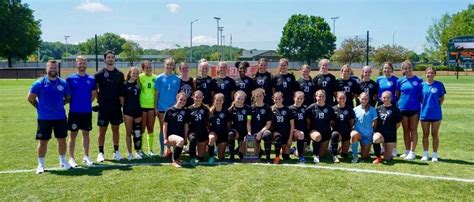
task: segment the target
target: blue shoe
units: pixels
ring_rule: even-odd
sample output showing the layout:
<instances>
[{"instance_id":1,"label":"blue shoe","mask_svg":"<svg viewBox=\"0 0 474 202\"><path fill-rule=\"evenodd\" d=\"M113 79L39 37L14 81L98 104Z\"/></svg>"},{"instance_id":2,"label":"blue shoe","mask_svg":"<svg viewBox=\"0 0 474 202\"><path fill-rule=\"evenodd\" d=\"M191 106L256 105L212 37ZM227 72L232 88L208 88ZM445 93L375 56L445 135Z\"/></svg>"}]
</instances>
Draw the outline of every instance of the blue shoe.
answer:
<instances>
[{"instance_id":1,"label":"blue shoe","mask_svg":"<svg viewBox=\"0 0 474 202\"><path fill-rule=\"evenodd\" d=\"M196 166L197 165L196 158L192 158L190 159L190 163L192 166Z\"/></svg>"},{"instance_id":2,"label":"blue shoe","mask_svg":"<svg viewBox=\"0 0 474 202\"><path fill-rule=\"evenodd\" d=\"M295 154L296 149L297 151L296 147L291 147L290 150L290 154Z\"/></svg>"},{"instance_id":3,"label":"blue shoe","mask_svg":"<svg viewBox=\"0 0 474 202\"><path fill-rule=\"evenodd\" d=\"M209 165L213 165L215 161L215 158L213 157L209 157L208 163Z\"/></svg>"},{"instance_id":4,"label":"blue shoe","mask_svg":"<svg viewBox=\"0 0 474 202\"><path fill-rule=\"evenodd\" d=\"M299 157L299 162L300 164L304 164L306 162L304 157L302 156Z\"/></svg>"}]
</instances>

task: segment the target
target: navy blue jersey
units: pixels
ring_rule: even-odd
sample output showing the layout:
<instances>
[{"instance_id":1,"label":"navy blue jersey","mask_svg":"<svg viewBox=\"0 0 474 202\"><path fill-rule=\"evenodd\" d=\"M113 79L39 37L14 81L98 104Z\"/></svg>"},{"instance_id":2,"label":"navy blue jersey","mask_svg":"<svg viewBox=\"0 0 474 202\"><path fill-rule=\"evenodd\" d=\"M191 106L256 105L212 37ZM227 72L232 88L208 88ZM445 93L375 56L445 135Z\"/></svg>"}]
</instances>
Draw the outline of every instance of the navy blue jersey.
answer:
<instances>
[{"instance_id":1,"label":"navy blue jersey","mask_svg":"<svg viewBox=\"0 0 474 202\"><path fill-rule=\"evenodd\" d=\"M171 135L177 135L184 138L185 136L185 125L188 121L187 109L183 108L179 109L173 106L172 107L168 109L165 113L164 118L164 122L168 123L167 131L166 135L169 137Z\"/></svg>"},{"instance_id":2,"label":"navy blue jersey","mask_svg":"<svg viewBox=\"0 0 474 202\"><path fill-rule=\"evenodd\" d=\"M315 78L314 76L313 82L315 85L315 90L323 90L325 91L326 99L326 103L330 105L334 105L335 101L334 97L334 93L336 90L336 80L335 76L330 73L329 73L325 75L323 74L318 74Z\"/></svg>"},{"instance_id":3,"label":"navy blue jersey","mask_svg":"<svg viewBox=\"0 0 474 202\"><path fill-rule=\"evenodd\" d=\"M197 77L196 82L196 90L198 90L202 91L204 97L203 99L203 103L209 105L212 103L212 88L215 84L214 85L214 80L209 76L208 76L204 78L200 77Z\"/></svg>"},{"instance_id":4,"label":"navy blue jersey","mask_svg":"<svg viewBox=\"0 0 474 202\"><path fill-rule=\"evenodd\" d=\"M307 134L308 128L306 120L306 106L303 105L299 107L293 105L288 108L292 111L292 112L294 119L295 129L299 130Z\"/></svg>"},{"instance_id":5,"label":"navy blue jersey","mask_svg":"<svg viewBox=\"0 0 474 202\"><path fill-rule=\"evenodd\" d=\"M315 103L308 107L306 113L310 123L309 129L312 130L316 130L322 134L330 134L331 130L331 123L334 119L335 114L333 109L330 105L326 104L323 106L319 106Z\"/></svg>"},{"instance_id":6,"label":"navy blue jersey","mask_svg":"<svg viewBox=\"0 0 474 202\"><path fill-rule=\"evenodd\" d=\"M185 107L187 107L193 104L193 101L192 96L194 91L194 87L193 78L191 77L189 77L188 81L182 81L184 80L180 79L180 88L179 92L183 92L185 93L187 97L187 101Z\"/></svg>"},{"instance_id":7,"label":"navy blue jersey","mask_svg":"<svg viewBox=\"0 0 474 202\"><path fill-rule=\"evenodd\" d=\"M141 107L139 98L140 92L140 88L137 82L138 81L136 81L132 83L125 81L123 85L123 92L124 102L123 109L124 113L129 114L125 112L136 112L141 110Z\"/></svg>"},{"instance_id":8,"label":"navy blue jersey","mask_svg":"<svg viewBox=\"0 0 474 202\"><path fill-rule=\"evenodd\" d=\"M284 106L281 108L276 108L276 107L272 109L273 115L272 124L273 132L278 132L283 135L288 136L290 135L291 131L290 132L291 126L290 121L294 119L293 115L291 111L288 107Z\"/></svg>"},{"instance_id":9,"label":"navy blue jersey","mask_svg":"<svg viewBox=\"0 0 474 202\"><path fill-rule=\"evenodd\" d=\"M298 86L296 82L295 78L293 74L287 73L289 74L279 74L275 75L272 81L272 84L275 90L275 92L282 92L284 100L283 101L283 105L288 106L292 105L294 103L293 98L293 94L296 89L298 89Z\"/></svg>"},{"instance_id":10,"label":"navy blue jersey","mask_svg":"<svg viewBox=\"0 0 474 202\"><path fill-rule=\"evenodd\" d=\"M248 133L247 128L247 123L248 119L247 116L250 115L251 115L251 110L250 106L246 105L243 105L245 106L239 108L234 106L230 109L231 117L231 123L232 121L231 128L234 129L235 129L243 133L245 134L238 134L241 135L245 135Z\"/></svg>"},{"instance_id":11,"label":"navy blue jersey","mask_svg":"<svg viewBox=\"0 0 474 202\"><path fill-rule=\"evenodd\" d=\"M199 107L195 107L191 105L191 106L188 107L189 132L193 132L199 134L208 134L208 128L209 110L206 106L202 105Z\"/></svg>"},{"instance_id":12,"label":"navy blue jersey","mask_svg":"<svg viewBox=\"0 0 474 202\"><path fill-rule=\"evenodd\" d=\"M270 107L268 105L264 104L263 106L259 107L254 105L252 106L251 117L251 133L254 134L255 134L261 130L262 130L263 127L265 127L267 122L272 120L272 111Z\"/></svg>"},{"instance_id":13,"label":"navy blue jersey","mask_svg":"<svg viewBox=\"0 0 474 202\"><path fill-rule=\"evenodd\" d=\"M336 91L342 91L345 93L346 97L346 101L345 105L349 107L354 108L354 95L356 95L360 94L360 87L357 81L351 78L347 79L349 80L343 80L342 78L338 78L336 82Z\"/></svg>"},{"instance_id":14,"label":"navy blue jersey","mask_svg":"<svg viewBox=\"0 0 474 202\"><path fill-rule=\"evenodd\" d=\"M125 81L123 73L116 68L114 70L110 71L104 68L97 72L94 76L98 85L98 102L102 107L115 106L120 106L119 96L122 96L122 86Z\"/></svg>"},{"instance_id":15,"label":"navy blue jersey","mask_svg":"<svg viewBox=\"0 0 474 202\"><path fill-rule=\"evenodd\" d=\"M316 91L316 87L311 79L307 80L300 78L297 82L299 86L299 90L303 92L305 100L304 99L303 105L309 106L315 102L314 95L314 94ZM329 97L326 97L326 101L328 98Z\"/></svg>"},{"instance_id":16,"label":"navy blue jersey","mask_svg":"<svg viewBox=\"0 0 474 202\"><path fill-rule=\"evenodd\" d=\"M333 130L338 132L342 134L350 134L352 127L351 120L355 120L355 113L351 107L346 106L340 109L337 105L333 107L333 109L335 113L334 122L334 126Z\"/></svg>"},{"instance_id":17,"label":"navy blue jersey","mask_svg":"<svg viewBox=\"0 0 474 202\"><path fill-rule=\"evenodd\" d=\"M265 104L271 105L273 104L272 97L272 92L273 94L272 87L272 76L269 72L261 73L257 72L254 76L255 86L257 88L261 88L265 90L265 94L264 101Z\"/></svg>"},{"instance_id":18,"label":"navy blue jersey","mask_svg":"<svg viewBox=\"0 0 474 202\"><path fill-rule=\"evenodd\" d=\"M213 90L214 94L221 93L224 95L224 101L223 108L227 109L230 105L232 101L232 92L235 91L236 88L235 81L231 78L227 76L224 78L218 78L220 77L213 79L215 80L215 84Z\"/></svg>"},{"instance_id":19,"label":"navy blue jersey","mask_svg":"<svg viewBox=\"0 0 474 202\"><path fill-rule=\"evenodd\" d=\"M247 76L243 76L245 77L237 77L235 80L236 86L236 90L241 90L245 92L246 93L246 97L245 104L247 105L251 105L251 93L255 88L255 84L253 79Z\"/></svg>"},{"instance_id":20,"label":"navy blue jersey","mask_svg":"<svg viewBox=\"0 0 474 202\"><path fill-rule=\"evenodd\" d=\"M231 117L230 118L230 114L228 110L223 109L220 111L215 111L211 113L209 119L210 127L210 131L214 132L217 134L226 134L228 131L228 124Z\"/></svg>"},{"instance_id":21,"label":"navy blue jersey","mask_svg":"<svg viewBox=\"0 0 474 202\"><path fill-rule=\"evenodd\" d=\"M360 88L360 92L364 92L368 94L369 96L369 104L374 107L376 107L375 106L377 102L377 97L379 89L378 90L378 85L375 81L371 80L367 81L361 80L359 84ZM359 104L358 98L357 100L356 98L357 104Z\"/></svg>"},{"instance_id":22,"label":"navy blue jersey","mask_svg":"<svg viewBox=\"0 0 474 202\"><path fill-rule=\"evenodd\" d=\"M383 134L396 134L397 129L396 124L402 121L402 116L400 110L394 105L387 107L383 106L385 105L381 105L376 108L378 118L377 121L377 127L375 128L375 132L379 132Z\"/></svg>"}]
</instances>

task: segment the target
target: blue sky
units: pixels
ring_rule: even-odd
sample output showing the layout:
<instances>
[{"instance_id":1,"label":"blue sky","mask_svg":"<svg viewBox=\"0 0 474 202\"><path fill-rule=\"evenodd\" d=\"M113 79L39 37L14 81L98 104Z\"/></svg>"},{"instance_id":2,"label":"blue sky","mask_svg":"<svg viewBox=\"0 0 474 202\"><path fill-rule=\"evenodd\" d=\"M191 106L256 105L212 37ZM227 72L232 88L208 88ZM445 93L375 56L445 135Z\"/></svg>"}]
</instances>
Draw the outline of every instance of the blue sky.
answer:
<instances>
[{"instance_id":1,"label":"blue sky","mask_svg":"<svg viewBox=\"0 0 474 202\"><path fill-rule=\"evenodd\" d=\"M474 1L458 0L421 0L417 1L399 0L376 1L362 0L347 0L341 1L319 0L312 1L280 0L273 0L251 1L247 0L195 1L122 0L29 0L23 2L28 3L33 10L36 18L41 19L42 39L46 41L58 41L65 42L64 36L70 36L67 43L79 43L97 34L112 32L139 43L142 47L160 49L173 48L177 45L184 46L189 46L190 40L190 22L197 18L199 20L193 24L193 45L205 44L209 45L216 44L216 20L212 17L217 16L221 18L220 25L224 27L225 44L229 44L231 33L233 46L249 49L276 49L284 26L291 15L296 14L306 14L324 17L331 27L333 27L332 17L338 16L336 23L337 47L344 38L351 38L356 36L365 37L366 31L370 31L372 45L376 47L394 42L418 53L422 52L427 28L444 13L452 14L467 8L468 4Z\"/></svg>"}]
</instances>

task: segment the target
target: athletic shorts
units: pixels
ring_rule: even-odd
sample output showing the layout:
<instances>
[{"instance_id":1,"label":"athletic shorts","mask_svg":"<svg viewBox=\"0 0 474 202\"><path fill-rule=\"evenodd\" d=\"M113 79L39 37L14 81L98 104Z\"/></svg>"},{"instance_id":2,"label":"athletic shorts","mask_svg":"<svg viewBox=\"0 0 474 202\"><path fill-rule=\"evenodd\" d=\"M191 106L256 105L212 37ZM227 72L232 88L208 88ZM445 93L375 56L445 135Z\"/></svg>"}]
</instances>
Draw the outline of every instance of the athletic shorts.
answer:
<instances>
[{"instance_id":1,"label":"athletic shorts","mask_svg":"<svg viewBox=\"0 0 474 202\"><path fill-rule=\"evenodd\" d=\"M350 132L344 131L346 132L340 132L337 130L332 131L335 132L336 132L340 134L341 138L341 142L349 141L351 139Z\"/></svg>"},{"instance_id":2,"label":"athletic shorts","mask_svg":"<svg viewBox=\"0 0 474 202\"><path fill-rule=\"evenodd\" d=\"M419 114L419 110L403 110L405 111L401 111L402 116L407 117L411 117L415 115Z\"/></svg>"},{"instance_id":3,"label":"athletic shorts","mask_svg":"<svg viewBox=\"0 0 474 202\"><path fill-rule=\"evenodd\" d=\"M241 142L245 140L244 139L247 134L247 132L241 129L231 129L230 131L236 132L238 134L235 134L239 136L237 140L239 141L237 142Z\"/></svg>"},{"instance_id":4,"label":"athletic shorts","mask_svg":"<svg viewBox=\"0 0 474 202\"><path fill-rule=\"evenodd\" d=\"M92 113L85 113L73 112L69 112L68 117L68 130L73 131L75 132L79 130L90 131L92 130Z\"/></svg>"},{"instance_id":5,"label":"athletic shorts","mask_svg":"<svg viewBox=\"0 0 474 202\"><path fill-rule=\"evenodd\" d=\"M37 120L37 125L36 140L47 140L51 139L51 135L53 131L56 138L66 138L67 136L67 120L65 119L61 119L59 120Z\"/></svg>"},{"instance_id":6,"label":"athletic shorts","mask_svg":"<svg viewBox=\"0 0 474 202\"><path fill-rule=\"evenodd\" d=\"M361 136L360 144L363 145L368 145L373 143L373 134L364 134L359 131L357 131Z\"/></svg>"},{"instance_id":7,"label":"athletic shorts","mask_svg":"<svg viewBox=\"0 0 474 202\"><path fill-rule=\"evenodd\" d=\"M228 132L226 131L227 132L222 132L218 133L214 131L217 135L217 137L216 144L225 143L229 142L228 141Z\"/></svg>"},{"instance_id":8,"label":"athletic shorts","mask_svg":"<svg viewBox=\"0 0 474 202\"><path fill-rule=\"evenodd\" d=\"M429 122L433 123L436 122L441 121L441 119L421 119L422 122Z\"/></svg>"},{"instance_id":9,"label":"athletic shorts","mask_svg":"<svg viewBox=\"0 0 474 202\"><path fill-rule=\"evenodd\" d=\"M139 118L143 115L142 114L141 112L143 111L136 109L138 110L124 109L123 114L134 118Z\"/></svg>"},{"instance_id":10,"label":"athletic shorts","mask_svg":"<svg viewBox=\"0 0 474 202\"><path fill-rule=\"evenodd\" d=\"M102 107L100 107L98 113L98 120L97 125L101 127L107 127L109 123L112 125L120 125L123 121L122 112L120 108L120 107L111 108L107 107L108 108Z\"/></svg>"},{"instance_id":11,"label":"athletic shorts","mask_svg":"<svg viewBox=\"0 0 474 202\"><path fill-rule=\"evenodd\" d=\"M397 141L397 136L396 132L394 133L386 132L384 133L380 132L382 135L384 139L384 142L387 143L396 143Z\"/></svg>"},{"instance_id":12,"label":"athletic shorts","mask_svg":"<svg viewBox=\"0 0 474 202\"><path fill-rule=\"evenodd\" d=\"M156 109L152 108L141 108L142 113L143 112L153 111Z\"/></svg>"},{"instance_id":13,"label":"athletic shorts","mask_svg":"<svg viewBox=\"0 0 474 202\"><path fill-rule=\"evenodd\" d=\"M287 145L287 143L290 137L290 134L288 133L284 134L280 134L282 135L282 145Z\"/></svg>"},{"instance_id":14,"label":"athletic shorts","mask_svg":"<svg viewBox=\"0 0 474 202\"><path fill-rule=\"evenodd\" d=\"M320 133L322 137L320 142L324 142L330 140L331 138L331 132L326 132L326 133L318 131L319 130L313 130L318 132Z\"/></svg>"},{"instance_id":15,"label":"athletic shorts","mask_svg":"<svg viewBox=\"0 0 474 202\"><path fill-rule=\"evenodd\" d=\"M196 136L198 142L207 142L209 139L209 133L206 131L190 131L189 134L194 133Z\"/></svg>"}]
</instances>

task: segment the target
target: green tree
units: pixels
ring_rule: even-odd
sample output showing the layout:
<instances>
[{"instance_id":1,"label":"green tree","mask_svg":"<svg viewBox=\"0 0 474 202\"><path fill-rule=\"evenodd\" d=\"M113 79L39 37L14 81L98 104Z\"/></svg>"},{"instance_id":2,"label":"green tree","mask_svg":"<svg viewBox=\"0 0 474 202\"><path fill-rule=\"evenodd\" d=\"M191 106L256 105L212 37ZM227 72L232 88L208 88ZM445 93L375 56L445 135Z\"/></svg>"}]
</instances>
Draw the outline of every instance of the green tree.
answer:
<instances>
[{"instance_id":1,"label":"green tree","mask_svg":"<svg viewBox=\"0 0 474 202\"><path fill-rule=\"evenodd\" d=\"M385 44L375 50L372 56L373 61L379 66L383 63L386 62L396 63L404 61L407 57L407 49L399 45L389 45Z\"/></svg>"},{"instance_id":2,"label":"green tree","mask_svg":"<svg viewBox=\"0 0 474 202\"><path fill-rule=\"evenodd\" d=\"M123 51L122 47L126 42L126 40L118 35L111 33L104 33L106 34L97 36L98 54L101 54L108 50L112 50L113 51L117 54L119 54ZM87 38L86 42L79 43L79 53L82 54L95 54L95 38L93 37L88 39Z\"/></svg>"},{"instance_id":3,"label":"green tree","mask_svg":"<svg viewBox=\"0 0 474 202\"><path fill-rule=\"evenodd\" d=\"M420 56L416 53L413 51L408 51L406 56L406 60L407 59L413 62L419 62L420 60Z\"/></svg>"},{"instance_id":4,"label":"green tree","mask_svg":"<svg viewBox=\"0 0 474 202\"><path fill-rule=\"evenodd\" d=\"M354 38L345 39L341 44L341 47L335 51L332 57L333 60L340 64L349 64L356 62L360 62L363 60L366 53L366 40L362 38L356 37ZM369 46L369 50L372 49Z\"/></svg>"},{"instance_id":5,"label":"green tree","mask_svg":"<svg viewBox=\"0 0 474 202\"><path fill-rule=\"evenodd\" d=\"M286 57L291 60L301 60L306 61L310 66L310 63L324 57L329 57L335 49L336 45L335 46L336 37L331 32L329 26L322 17L312 16L298 14L290 17L283 29L282 35L278 47L278 53L284 57Z\"/></svg>"},{"instance_id":6,"label":"green tree","mask_svg":"<svg viewBox=\"0 0 474 202\"><path fill-rule=\"evenodd\" d=\"M143 53L143 51L139 44L135 42L131 41L127 41L127 42L123 44L121 48L122 48L123 51L119 54L120 57L129 62L130 66L133 66L134 61L138 61L142 58L140 57Z\"/></svg>"},{"instance_id":7,"label":"green tree","mask_svg":"<svg viewBox=\"0 0 474 202\"><path fill-rule=\"evenodd\" d=\"M36 50L40 42L41 31L40 28L40 20L35 20L33 14L33 10L30 9L28 4L22 4L20 0L2 0L0 3L0 57L5 57L8 61L8 66L12 68L12 59L25 59Z\"/></svg>"}]
</instances>

